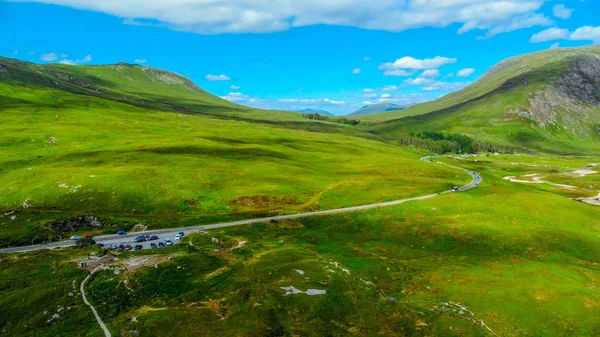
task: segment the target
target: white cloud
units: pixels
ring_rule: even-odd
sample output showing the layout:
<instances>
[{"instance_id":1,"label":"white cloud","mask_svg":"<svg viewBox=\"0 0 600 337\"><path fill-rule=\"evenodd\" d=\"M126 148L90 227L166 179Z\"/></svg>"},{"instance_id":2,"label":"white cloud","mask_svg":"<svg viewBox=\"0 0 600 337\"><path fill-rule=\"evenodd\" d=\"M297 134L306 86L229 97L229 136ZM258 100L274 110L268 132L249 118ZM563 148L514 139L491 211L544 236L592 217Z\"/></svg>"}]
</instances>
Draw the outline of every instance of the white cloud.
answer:
<instances>
[{"instance_id":1,"label":"white cloud","mask_svg":"<svg viewBox=\"0 0 600 337\"><path fill-rule=\"evenodd\" d=\"M600 43L600 26L595 27L589 26L586 26L576 29L569 37L570 40L578 40L576 41L585 40L589 40L595 43Z\"/></svg>"},{"instance_id":2,"label":"white cloud","mask_svg":"<svg viewBox=\"0 0 600 337\"><path fill-rule=\"evenodd\" d=\"M57 53L53 52L49 53L45 53L40 55L40 59L43 61L48 62L50 62L58 60L58 56Z\"/></svg>"},{"instance_id":3,"label":"white cloud","mask_svg":"<svg viewBox=\"0 0 600 337\"><path fill-rule=\"evenodd\" d=\"M388 69L390 70L386 70L383 75L386 76L390 76L405 77L410 76L414 73L401 69Z\"/></svg>"},{"instance_id":4,"label":"white cloud","mask_svg":"<svg viewBox=\"0 0 600 337\"><path fill-rule=\"evenodd\" d=\"M365 56L367 57L363 57L362 60L365 61L370 61L371 59L371 57Z\"/></svg>"},{"instance_id":5,"label":"white cloud","mask_svg":"<svg viewBox=\"0 0 600 337\"><path fill-rule=\"evenodd\" d=\"M251 98L247 95L245 95L239 92L231 92L226 95L221 97L221 98L234 102L247 101Z\"/></svg>"},{"instance_id":6,"label":"white cloud","mask_svg":"<svg viewBox=\"0 0 600 337\"><path fill-rule=\"evenodd\" d=\"M433 82L434 81L423 77L419 77L414 79L411 78L404 81L404 84L409 85L423 85L428 84Z\"/></svg>"},{"instance_id":7,"label":"white cloud","mask_svg":"<svg viewBox=\"0 0 600 337\"><path fill-rule=\"evenodd\" d=\"M569 31L566 29L554 28L550 28L535 34L531 37L530 42L533 43L544 42L553 40L564 39L569 35Z\"/></svg>"},{"instance_id":8,"label":"white cloud","mask_svg":"<svg viewBox=\"0 0 600 337\"><path fill-rule=\"evenodd\" d=\"M558 18L565 19L571 18L572 12L575 10L567 8L564 4L558 4L553 7L553 15Z\"/></svg>"},{"instance_id":9,"label":"white cloud","mask_svg":"<svg viewBox=\"0 0 600 337\"><path fill-rule=\"evenodd\" d=\"M307 105L323 104L338 105L343 105L347 102L344 101L332 100L328 98L323 98L325 99L279 99L279 102L285 103L289 103Z\"/></svg>"},{"instance_id":10,"label":"white cloud","mask_svg":"<svg viewBox=\"0 0 600 337\"><path fill-rule=\"evenodd\" d=\"M374 90L370 88L367 88L363 89L363 92L368 93L369 92L373 92Z\"/></svg>"},{"instance_id":11,"label":"white cloud","mask_svg":"<svg viewBox=\"0 0 600 337\"><path fill-rule=\"evenodd\" d=\"M367 98L368 99L377 97L378 95L374 93L369 93L371 94L363 94L363 98Z\"/></svg>"},{"instance_id":12,"label":"white cloud","mask_svg":"<svg viewBox=\"0 0 600 337\"><path fill-rule=\"evenodd\" d=\"M548 26L553 24L553 21L542 14L527 14L529 15L519 16L514 18L508 23L490 28L484 36L480 36L479 38L489 38L499 34L537 26Z\"/></svg>"},{"instance_id":13,"label":"white cloud","mask_svg":"<svg viewBox=\"0 0 600 337\"><path fill-rule=\"evenodd\" d=\"M466 68L457 72L456 75L458 77L467 77L472 75L475 71L475 69L473 68Z\"/></svg>"},{"instance_id":14,"label":"white cloud","mask_svg":"<svg viewBox=\"0 0 600 337\"><path fill-rule=\"evenodd\" d=\"M533 35L530 40L531 43L559 40L586 41L592 41L595 43L600 43L600 26L595 27L591 26L584 26L579 28L572 32L569 32L567 29L553 28L548 29Z\"/></svg>"},{"instance_id":15,"label":"white cloud","mask_svg":"<svg viewBox=\"0 0 600 337\"><path fill-rule=\"evenodd\" d=\"M331 99L325 98L323 101L326 103L337 105L342 105L346 103L345 101L329 100Z\"/></svg>"},{"instance_id":16,"label":"white cloud","mask_svg":"<svg viewBox=\"0 0 600 337\"><path fill-rule=\"evenodd\" d=\"M87 55L82 59L78 59L77 58L76 63L86 63L91 61L92 59L91 55L87 54L89 55Z\"/></svg>"},{"instance_id":17,"label":"white cloud","mask_svg":"<svg viewBox=\"0 0 600 337\"><path fill-rule=\"evenodd\" d=\"M560 48L560 43L558 42L554 43L548 48L551 49L556 49Z\"/></svg>"},{"instance_id":18,"label":"white cloud","mask_svg":"<svg viewBox=\"0 0 600 337\"><path fill-rule=\"evenodd\" d=\"M236 85L232 85L231 84L230 89L234 90L238 90L242 87Z\"/></svg>"},{"instance_id":19,"label":"white cloud","mask_svg":"<svg viewBox=\"0 0 600 337\"><path fill-rule=\"evenodd\" d=\"M384 63L379 66L380 70L407 69L415 70L432 69L436 69L440 67L445 65L450 64L457 62L457 58L450 58L438 56L430 59L416 59L410 56L406 56L399 59L392 63Z\"/></svg>"},{"instance_id":20,"label":"white cloud","mask_svg":"<svg viewBox=\"0 0 600 337\"><path fill-rule=\"evenodd\" d=\"M31 56L35 55L35 52L27 52L29 53L26 55Z\"/></svg>"},{"instance_id":21,"label":"white cloud","mask_svg":"<svg viewBox=\"0 0 600 337\"><path fill-rule=\"evenodd\" d=\"M148 61L145 59L136 59L135 58L134 63L140 64L144 64Z\"/></svg>"},{"instance_id":22,"label":"white cloud","mask_svg":"<svg viewBox=\"0 0 600 337\"><path fill-rule=\"evenodd\" d=\"M426 70L419 75L420 77L435 78L439 77L440 75L440 74L439 70L435 69L430 69Z\"/></svg>"},{"instance_id":23,"label":"white cloud","mask_svg":"<svg viewBox=\"0 0 600 337\"><path fill-rule=\"evenodd\" d=\"M444 82L435 80L429 78L420 77L416 78L406 79L404 82L405 85L418 86L422 86L422 91L446 91L446 92L458 90L463 88L470 84L470 82Z\"/></svg>"},{"instance_id":24,"label":"white cloud","mask_svg":"<svg viewBox=\"0 0 600 337\"><path fill-rule=\"evenodd\" d=\"M356 68L354 69L353 69L351 73L355 75L361 74L361 70L360 68Z\"/></svg>"},{"instance_id":25,"label":"white cloud","mask_svg":"<svg viewBox=\"0 0 600 337\"><path fill-rule=\"evenodd\" d=\"M393 85L389 86L385 86L381 89L384 91L395 91L399 89L397 86Z\"/></svg>"},{"instance_id":26,"label":"white cloud","mask_svg":"<svg viewBox=\"0 0 600 337\"><path fill-rule=\"evenodd\" d=\"M381 94L380 98L385 99L386 99L391 97L391 94Z\"/></svg>"},{"instance_id":27,"label":"white cloud","mask_svg":"<svg viewBox=\"0 0 600 337\"><path fill-rule=\"evenodd\" d=\"M368 105L375 104L371 101L363 101L364 106L365 105Z\"/></svg>"},{"instance_id":28,"label":"white cloud","mask_svg":"<svg viewBox=\"0 0 600 337\"><path fill-rule=\"evenodd\" d=\"M70 60L66 59L64 59L57 62L60 64L72 65L76 65L75 61Z\"/></svg>"},{"instance_id":29,"label":"white cloud","mask_svg":"<svg viewBox=\"0 0 600 337\"><path fill-rule=\"evenodd\" d=\"M130 24L156 26L202 34L264 32L283 31L291 28L318 24L351 26L360 28L398 32L409 29L424 27L447 27L453 24L462 24L461 32L477 29L487 31L499 26L508 26L516 16L533 15L547 2L543 0L387 0L378 1L350 0L323 1L319 0L280 0L276 1L256 0L170 0L128 0L126 5L120 0L32 0L39 2L68 6L80 9L93 10L124 18L124 22Z\"/></svg>"},{"instance_id":30,"label":"white cloud","mask_svg":"<svg viewBox=\"0 0 600 337\"><path fill-rule=\"evenodd\" d=\"M209 74L204 77L209 81L228 81L232 79L224 74L216 75Z\"/></svg>"},{"instance_id":31,"label":"white cloud","mask_svg":"<svg viewBox=\"0 0 600 337\"><path fill-rule=\"evenodd\" d=\"M90 62L92 59L91 55L88 54L82 59L71 60L67 59L63 59L58 62L58 63L62 64L71 65L77 65L77 64ZM63 54L58 55L62 57L66 57L69 55Z\"/></svg>"}]
</instances>

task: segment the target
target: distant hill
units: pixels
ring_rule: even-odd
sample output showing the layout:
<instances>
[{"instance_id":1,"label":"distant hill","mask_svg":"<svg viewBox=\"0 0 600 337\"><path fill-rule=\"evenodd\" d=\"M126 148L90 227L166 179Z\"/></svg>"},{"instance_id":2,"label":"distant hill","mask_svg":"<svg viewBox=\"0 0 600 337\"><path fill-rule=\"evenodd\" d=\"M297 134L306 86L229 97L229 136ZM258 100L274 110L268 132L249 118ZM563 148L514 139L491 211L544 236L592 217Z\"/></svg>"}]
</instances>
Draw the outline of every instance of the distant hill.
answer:
<instances>
[{"instance_id":1,"label":"distant hill","mask_svg":"<svg viewBox=\"0 0 600 337\"><path fill-rule=\"evenodd\" d=\"M329 112L324 110L307 108L305 109L294 110L296 111L294 112L307 113L319 113L320 115L333 116L334 116L333 114Z\"/></svg>"},{"instance_id":2,"label":"distant hill","mask_svg":"<svg viewBox=\"0 0 600 337\"><path fill-rule=\"evenodd\" d=\"M402 110L406 109L406 106L403 106L395 104L383 103L376 104L368 105L364 106L358 110L348 115L351 116L358 116L375 114L388 112Z\"/></svg>"},{"instance_id":3,"label":"distant hill","mask_svg":"<svg viewBox=\"0 0 600 337\"><path fill-rule=\"evenodd\" d=\"M135 64L121 63L105 65L86 65L38 64L0 57L0 83L38 89L70 93L74 95L65 95L58 101L47 101L13 102L17 105L22 106L27 104L38 107L42 104L55 106L59 104L72 107L86 103L81 97L94 97L148 109L215 116L227 116L237 118L243 118L277 120L300 120L296 113L280 111L268 111L249 108L218 97L196 86L190 79L175 73L160 69ZM11 99L7 97L3 103L9 104Z\"/></svg>"},{"instance_id":4,"label":"distant hill","mask_svg":"<svg viewBox=\"0 0 600 337\"><path fill-rule=\"evenodd\" d=\"M508 59L489 69L482 78L464 89L445 96L437 100L412 107L400 112L377 115L367 118L372 121L387 122L371 124L373 133L389 136L398 136L421 131L459 133L471 136L478 140L517 147L527 151L537 151L570 154L580 154L600 151L600 45L586 47L549 50Z\"/></svg>"}]
</instances>

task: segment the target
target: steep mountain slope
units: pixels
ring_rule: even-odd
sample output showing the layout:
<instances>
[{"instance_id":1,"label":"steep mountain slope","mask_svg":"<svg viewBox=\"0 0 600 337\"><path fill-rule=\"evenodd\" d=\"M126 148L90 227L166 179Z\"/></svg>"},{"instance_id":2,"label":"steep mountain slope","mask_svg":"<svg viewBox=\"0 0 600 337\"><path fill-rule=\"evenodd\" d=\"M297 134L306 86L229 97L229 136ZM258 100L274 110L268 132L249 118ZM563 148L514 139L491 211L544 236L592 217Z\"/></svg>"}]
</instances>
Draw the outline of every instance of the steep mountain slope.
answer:
<instances>
[{"instance_id":1,"label":"steep mountain slope","mask_svg":"<svg viewBox=\"0 0 600 337\"><path fill-rule=\"evenodd\" d=\"M477 139L498 144L515 146L524 150L566 153L582 153L600 150L598 145L600 128L600 45L584 48L551 50L509 59L492 68L479 80L471 86L432 102L419 105L402 112L414 116L390 120L372 127L371 132L389 136L398 136L420 131L451 132L467 134ZM381 119L400 117L397 113L377 115Z\"/></svg>"},{"instance_id":2,"label":"steep mountain slope","mask_svg":"<svg viewBox=\"0 0 600 337\"><path fill-rule=\"evenodd\" d=\"M373 104L364 106L358 110L348 115L351 116L359 116L386 113L394 111L400 111L406 109L406 106L403 106L395 104L383 103Z\"/></svg>"}]
</instances>

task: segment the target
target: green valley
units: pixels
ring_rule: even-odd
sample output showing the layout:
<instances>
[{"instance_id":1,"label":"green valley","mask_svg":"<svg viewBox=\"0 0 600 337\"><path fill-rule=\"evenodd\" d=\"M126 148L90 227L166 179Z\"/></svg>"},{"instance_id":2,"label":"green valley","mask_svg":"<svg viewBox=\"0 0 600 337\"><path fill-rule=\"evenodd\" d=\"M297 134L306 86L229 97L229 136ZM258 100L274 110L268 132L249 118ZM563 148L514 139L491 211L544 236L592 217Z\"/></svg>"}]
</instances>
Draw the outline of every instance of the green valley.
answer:
<instances>
[{"instance_id":1,"label":"green valley","mask_svg":"<svg viewBox=\"0 0 600 337\"><path fill-rule=\"evenodd\" d=\"M10 336L568 336L600 335L600 177L600 95L600 48L592 47L544 51L503 61L466 89L404 110L348 117L361 123L342 123L338 117L249 108L212 95L181 75L146 66L126 64L88 65L36 64L0 57L0 334ZM189 231L192 226L361 206L405 199L413 200L380 208L211 228ZM157 229L181 230L177 237L152 237ZM47 249L73 236L73 246ZM14 253L9 248L32 245L32 252ZM82 289L99 318L84 301Z\"/></svg>"}]
</instances>

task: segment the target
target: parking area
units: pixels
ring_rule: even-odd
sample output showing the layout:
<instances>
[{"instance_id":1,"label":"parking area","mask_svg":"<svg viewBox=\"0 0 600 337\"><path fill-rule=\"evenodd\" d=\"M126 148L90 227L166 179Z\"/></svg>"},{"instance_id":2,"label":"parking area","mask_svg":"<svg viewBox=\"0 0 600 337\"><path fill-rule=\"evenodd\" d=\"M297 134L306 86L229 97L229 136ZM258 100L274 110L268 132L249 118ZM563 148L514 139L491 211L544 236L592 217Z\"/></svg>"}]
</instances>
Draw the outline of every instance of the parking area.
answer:
<instances>
[{"instance_id":1,"label":"parking area","mask_svg":"<svg viewBox=\"0 0 600 337\"><path fill-rule=\"evenodd\" d=\"M174 232L162 233L162 235L151 235L141 232L133 238L130 234L121 238L113 238L105 240L99 239L95 240L99 244L103 244L105 248L117 249L121 249L121 246L125 247L130 246L131 250L135 250L136 246L141 247L142 250L149 249L159 249L171 245L180 243L183 232Z\"/></svg>"}]
</instances>

